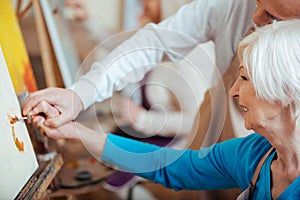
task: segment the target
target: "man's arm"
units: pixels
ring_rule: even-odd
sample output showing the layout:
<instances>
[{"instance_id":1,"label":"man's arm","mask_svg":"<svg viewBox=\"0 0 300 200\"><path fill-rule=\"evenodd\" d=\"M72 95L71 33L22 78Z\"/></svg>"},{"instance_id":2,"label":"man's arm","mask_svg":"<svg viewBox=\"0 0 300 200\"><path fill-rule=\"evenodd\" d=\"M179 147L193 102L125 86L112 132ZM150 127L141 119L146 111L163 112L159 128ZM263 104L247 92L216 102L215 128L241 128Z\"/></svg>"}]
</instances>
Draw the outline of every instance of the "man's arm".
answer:
<instances>
[{"instance_id":1,"label":"man's arm","mask_svg":"<svg viewBox=\"0 0 300 200\"><path fill-rule=\"evenodd\" d=\"M184 6L174 15L158 24L149 24L124 42L115 49L101 62L94 63L91 69L87 74L83 76L72 86L72 90L74 90L82 100L85 109L96 101L101 101L111 97L113 90L121 90L130 83L137 82L143 78L145 73L161 62L164 55L167 54L170 60L175 62L182 58L195 47L198 43L209 41L213 36L212 30L214 30L214 26L218 26L219 21L211 21L217 18L212 15L219 15L219 9L213 9L218 6L218 0L198 0Z\"/></svg>"},{"instance_id":2,"label":"man's arm","mask_svg":"<svg viewBox=\"0 0 300 200\"><path fill-rule=\"evenodd\" d=\"M80 111L87 108L96 101L101 101L111 97L113 90L121 90L128 84L132 82L136 82L142 79L145 73L162 60L164 54L166 53L172 61L176 61L184 56L200 42L204 42L210 40L213 35L214 27L219 25L220 21L214 21L219 15L220 9L215 9L220 6L226 8L217 0L196 0L191 3L181 8L176 14L157 25L153 24L149 24L146 28L142 29L111 52L109 56L101 62L94 63L90 71L79 79L70 89L74 91L80 100L72 104L72 99L73 95L65 95L60 99L60 92L56 92L56 99L55 104L59 107L68 106L68 108L60 110L61 119L56 125L65 123L72 118L75 119ZM43 100L46 102L53 103L49 100L53 94L52 91L45 90L45 95L36 95L34 102L39 102ZM34 109L30 95L24 106L23 114L28 114L29 111ZM65 104L69 101L69 105ZM130 73L130 76L126 76Z\"/></svg>"}]
</instances>

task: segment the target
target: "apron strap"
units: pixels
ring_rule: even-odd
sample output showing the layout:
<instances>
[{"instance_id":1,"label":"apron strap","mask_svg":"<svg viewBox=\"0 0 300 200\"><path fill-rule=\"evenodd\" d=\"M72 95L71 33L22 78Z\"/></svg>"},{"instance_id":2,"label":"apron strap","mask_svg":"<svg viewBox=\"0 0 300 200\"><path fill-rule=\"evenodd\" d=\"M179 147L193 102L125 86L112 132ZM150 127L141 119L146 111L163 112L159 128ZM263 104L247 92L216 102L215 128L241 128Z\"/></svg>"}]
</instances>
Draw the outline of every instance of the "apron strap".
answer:
<instances>
[{"instance_id":1,"label":"apron strap","mask_svg":"<svg viewBox=\"0 0 300 200\"><path fill-rule=\"evenodd\" d=\"M255 186L257 180L261 169L265 161L271 152L273 151L274 147L271 147L268 151L260 161L258 165L257 166L251 181L251 185L254 186Z\"/></svg>"},{"instance_id":2,"label":"apron strap","mask_svg":"<svg viewBox=\"0 0 300 200\"><path fill-rule=\"evenodd\" d=\"M252 199L252 196L254 192L254 188L256 184L257 180L259 176L259 174L264 163L267 158L271 153L274 149L274 147L271 147L268 151L263 157L258 164L255 170L254 174L250 183L250 190L249 199Z\"/></svg>"}]
</instances>

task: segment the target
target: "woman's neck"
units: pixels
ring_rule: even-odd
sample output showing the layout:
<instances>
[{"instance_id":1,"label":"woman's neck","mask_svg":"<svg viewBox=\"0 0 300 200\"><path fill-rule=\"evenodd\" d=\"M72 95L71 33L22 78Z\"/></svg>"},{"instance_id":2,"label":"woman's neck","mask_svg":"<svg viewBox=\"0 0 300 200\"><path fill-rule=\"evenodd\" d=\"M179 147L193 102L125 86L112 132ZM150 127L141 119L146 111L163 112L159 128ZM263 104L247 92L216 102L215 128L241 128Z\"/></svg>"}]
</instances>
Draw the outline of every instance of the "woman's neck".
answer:
<instances>
[{"instance_id":1,"label":"woman's neck","mask_svg":"<svg viewBox=\"0 0 300 200\"><path fill-rule=\"evenodd\" d=\"M274 161L274 165L275 163L282 171L291 182L300 175L300 131L296 129L292 130L294 131L290 131L286 130L285 134L281 135L279 133L278 138L273 138L275 139L271 142L277 153L277 157Z\"/></svg>"}]
</instances>

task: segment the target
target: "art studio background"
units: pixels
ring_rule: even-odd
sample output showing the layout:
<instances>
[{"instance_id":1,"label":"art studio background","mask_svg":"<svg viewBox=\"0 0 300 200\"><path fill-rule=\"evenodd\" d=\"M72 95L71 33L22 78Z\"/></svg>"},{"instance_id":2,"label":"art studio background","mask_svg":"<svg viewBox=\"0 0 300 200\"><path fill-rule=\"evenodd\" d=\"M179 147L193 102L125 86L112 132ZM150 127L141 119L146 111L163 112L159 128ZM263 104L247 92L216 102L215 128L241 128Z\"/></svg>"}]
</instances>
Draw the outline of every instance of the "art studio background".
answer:
<instances>
[{"instance_id":1,"label":"art studio background","mask_svg":"<svg viewBox=\"0 0 300 200\"><path fill-rule=\"evenodd\" d=\"M16 14L14 24L20 27L20 36L24 43L24 54L28 56L24 66L20 66L20 73L16 73L16 65L11 69L9 59L14 60L20 53L15 51L10 53L11 59L6 52L13 48L7 47L3 48L4 44L7 40L7 31L2 28L7 27L6 22L15 18L10 16L1 21L0 40L9 70L16 94L21 104L25 96L30 92L48 87L69 87L79 76L87 71L91 63L106 56L114 47L133 34L139 28L150 22L157 23L176 12L179 7L191 1L189 0L88 0L83 1L77 0L50 0L32 1L4 0L7 4L11 4ZM159 185L143 180L138 181L135 185L116 192L107 190L102 186L106 178L113 174L114 170L99 163L92 157L82 144L74 141L60 140L54 141L42 135L42 131L29 126L28 129L38 161L50 160L56 153L62 154L64 164L46 191L45 197L52 199L175 199L207 199L204 193L192 191L175 192ZM113 118L112 101L109 99L102 103L96 104L79 116L78 120L91 128L106 131L113 131L119 126ZM141 91L135 91L136 86L132 85L121 92L123 94L131 94L131 98L137 103L141 103ZM214 61L214 46L210 42L202 45L208 53L212 62ZM39 2L40 10L38 11L36 5L32 2ZM26 71L27 75L21 77ZM40 146L41 139L43 144ZM19 83L25 77L24 81ZM1 156L2 160L6 158Z\"/></svg>"}]
</instances>

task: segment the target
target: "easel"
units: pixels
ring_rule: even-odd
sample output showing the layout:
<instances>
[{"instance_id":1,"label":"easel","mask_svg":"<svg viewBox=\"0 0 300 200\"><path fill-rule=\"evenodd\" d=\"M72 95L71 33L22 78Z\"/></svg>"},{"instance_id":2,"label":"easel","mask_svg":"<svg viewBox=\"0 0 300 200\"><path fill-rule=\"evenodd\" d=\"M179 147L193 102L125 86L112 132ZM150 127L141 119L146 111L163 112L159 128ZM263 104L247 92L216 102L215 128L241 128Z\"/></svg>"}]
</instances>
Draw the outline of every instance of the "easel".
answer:
<instances>
[{"instance_id":1,"label":"easel","mask_svg":"<svg viewBox=\"0 0 300 200\"><path fill-rule=\"evenodd\" d=\"M44 161L39 163L39 167L32 177L31 178L27 183L19 194L16 199L23 199L27 200L36 199L45 199L47 189L58 172L63 164L63 160L61 154L57 154L54 158L49 161Z\"/></svg>"},{"instance_id":2,"label":"easel","mask_svg":"<svg viewBox=\"0 0 300 200\"><path fill-rule=\"evenodd\" d=\"M21 10L23 0L19 0L17 1L16 12L17 16L20 21L24 15L25 16L32 7L34 10L34 15L35 25L37 33L40 50L43 66L44 72L44 76L46 80L46 83L47 87L64 87L61 75L59 71L57 60L55 55L48 31L43 13L41 8L40 1L41 0L30 0L23 10Z\"/></svg>"}]
</instances>

